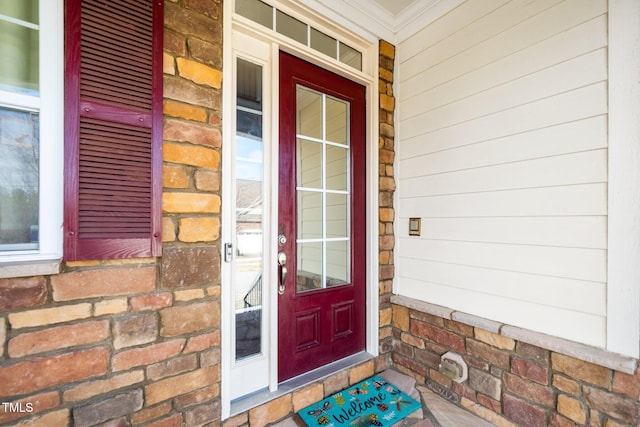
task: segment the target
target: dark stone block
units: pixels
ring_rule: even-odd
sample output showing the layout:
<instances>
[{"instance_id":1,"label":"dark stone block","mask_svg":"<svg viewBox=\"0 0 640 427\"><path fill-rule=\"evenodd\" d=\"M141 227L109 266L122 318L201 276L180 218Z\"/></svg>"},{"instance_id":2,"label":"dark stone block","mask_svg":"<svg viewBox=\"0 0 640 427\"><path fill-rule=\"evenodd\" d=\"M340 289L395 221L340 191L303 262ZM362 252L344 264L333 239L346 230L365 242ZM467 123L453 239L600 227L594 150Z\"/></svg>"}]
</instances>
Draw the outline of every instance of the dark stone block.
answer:
<instances>
[{"instance_id":1,"label":"dark stone block","mask_svg":"<svg viewBox=\"0 0 640 427\"><path fill-rule=\"evenodd\" d=\"M220 261L219 250L217 246L191 246L187 247L170 247L163 249L161 286L165 289L172 289L196 287L208 286L219 282L220 272Z\"/></svg>"},{"instance_id":2,"label":"dark stone block","mask_svg":"<svg viewBox=\"0 0 640 427\"><path fill-rule=\"evenodd\" d=\"M222 39L222 24L216 19L211 18L196 11L185 9L171 2L165 2L165 25L166 27L179 33L202 38L206 37L207 41L220 43Z\"/></svg>"},{"instance_id":3,"label":"dark stone block","mask_svg":"<svg viewBox=\"0 0 640 427\"><path fill-rule=\"evenodd\" d=\"M503 401L504 413L507 418L521 425L529 427L546 427L546 412L541 408L507 394L504 394Z\"/></svg>"},{"instance_id":4,"label":"dark stone block","mask_svg":"<svg viewBox=\"0 0 640 427\"><path fill-rule=\"evenodd\" d=\"M115 319L113 328L114 332L114 347L118 349L152 342L156 340L158 333L158 329L157 318L155 314L142 314L137 315L122 317Z\"/></svg>"},{"instance_id":5,"label":"dark stone block","mask_svg":"<svg viewBox=\"0 0 640 427\"><path fill-rule=\"evenodd\" d=\"M219 70L222 70L222 52L219 44L211 43L195 38L189 38L187 42L191 56L195 59L213 67Z\"/></svg>"},{"instance_id":6,"label":"dark stone block","mask_svg":"<svg viewBox=\"0 0 640 427\"><path fill-rule=\"evenodd\" d=\"M47 300L47 295L46 282L44 277L31 277L33 278L0 279L0 310L10 310L18 308L24 308L44 305Z\"/></svg>"},{"instance_id":7,"label":"dark stone block","mask_svg":"<svg viewBox=\"0 0 640 427\"><path fill-rule=\"evenodd\" d=\"M209 404L199 406L187 412L186 413L186 425L195 427L198 426L208 425L220 417L216 415L220 413L219 402L214 402Z\"/></svg>"},{"instance_id":8,"label":"dark stone block","mask_svg":"<svg viewBox=\"0 0 640 427\"><path fill-rule=\"evenodd\" d=\"M92 426L109 420L118 418L124 415L131 414L141 409L143 405L143 394L142 390L138 389L125 393L119 394L92 404L79 407L73 409L74 427Z\"/></svg>"},{"instance_id":9,"label":"dark stone block","mask_svg":"<svg viewBox=\"0 0 640 427\"><path fill-rule=\"evenodd\" d=\"M584 394L588 402L591 407L612 417L623 421L632 425L640 425L640 401L629 399L621 395L614 394L598 388L589 386L585 386L584 390Z\"/></svg>"},{"instance_id":10,"label":"dark stone block","mask_svg":"<svg viewBox=\"0 0 640 427\"><path fill-rule=\"evenodd\" d=\"M469 380L468 384L471 388L496 400L499 400L502 392L501 383L500 379L493 376L483 371L473 368L469 368Z\"/></svg>"}]
</instances>

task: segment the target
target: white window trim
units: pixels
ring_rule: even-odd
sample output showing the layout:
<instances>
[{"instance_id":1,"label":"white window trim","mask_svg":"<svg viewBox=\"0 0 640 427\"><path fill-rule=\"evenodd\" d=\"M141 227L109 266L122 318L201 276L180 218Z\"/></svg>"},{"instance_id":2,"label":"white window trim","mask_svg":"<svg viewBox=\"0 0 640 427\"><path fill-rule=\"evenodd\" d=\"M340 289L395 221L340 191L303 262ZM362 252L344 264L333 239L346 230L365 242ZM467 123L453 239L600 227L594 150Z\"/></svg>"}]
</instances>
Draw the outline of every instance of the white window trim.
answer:
<instances>
[{"instance_id":1,"label":"white window trim","mask_svg":"<svg viewBox=\"0 0 640 427\"><path fill-rule=\"evenodd\" d=\"M13 277L55 273L59 271L59 262L62 256L63 189L64 109L64 0L41 0L39 6L40 36L39 70L40 80L40 163L39 250L0 254L0 277Z\"/></svg>"},{"instance_id":2,"label":"white window trim","mask_svg":"<svg viewBox=\"0 0 640 427\"><path fill-rule=\"evenodd\" d=\"M638 119L640 112L640 3L635 0L610 0L608 14L609 56L609 90L608 203L608 266L607 301L607 350L636 358L640 357L640 147L640 123Z\"/></svg>"},{"instance_id":3,"label":"white window trim","mask_svg":"<svg viewBox=\"0 0 640 427\"><path fill-rule=\"evenodd\" d=\"M378 84L378 40L370 37L366 34L362 37L338 26L333 22L297 2L286 0L262 0L277 8L362 52L362 72L336 60L332 60L312 49L240 16L234 19L234 1L224 2L223 38L226 42L224 48L224 75L232 76L233 55L231 42L235 30L272 44L272 81L276 88L278 83L278 50L281 49L363 85L367 88L366 110L367 130L367 171L366 208L368 217L367 226L367 263L366 352L371 356L377 356L379 343L378 254L378 111L377 106ZM222 353L222 420L231 416L230 383L233 356L229 350ZM231 316L229 288L223 286L221 298L222 306L221 328L223 348L233 348L231 340ZM223 110L233 111L235 100L231 97L236 78L225 79L223 90ZM271 393L277 391L277 344L271 348L270 372L271 378L269 389ZM226 142L230 142L233 135L233 116L225 113L223 121L223 134ZM278 94L274 90L272 97L273 121L277 123ZM265 265L265 275L277 278L275 258L273 263ZM223 144L223 186L226 169L224 165L229 156L230 144ZM222 224L222 242L229 242L229 224ZM277 312L274 308L265 320L273 325L277 324ZM266 287L264 291L271 295L271 307L277 307L277 294ZM277 175L277 158L271 160L272 174ZM277 184L271 191L272 200L277 200ZM277 338L277 328L271 328L272 340ZM223 282L229 266L223 262ZM277 125L272 133L273 140L277 140ZM273 223L277 231L277 218L271 218Z\"/></svg>"}]
</instances>

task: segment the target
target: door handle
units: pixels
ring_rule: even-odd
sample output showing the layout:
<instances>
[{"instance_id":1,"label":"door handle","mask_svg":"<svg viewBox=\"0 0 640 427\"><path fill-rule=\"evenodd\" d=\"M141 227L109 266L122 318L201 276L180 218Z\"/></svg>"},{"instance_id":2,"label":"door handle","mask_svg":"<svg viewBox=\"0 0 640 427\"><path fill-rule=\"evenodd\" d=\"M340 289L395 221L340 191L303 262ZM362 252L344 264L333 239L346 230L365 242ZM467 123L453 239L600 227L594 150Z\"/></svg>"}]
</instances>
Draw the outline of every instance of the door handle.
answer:
<instances>
[{"instance_id":1,"label":"door handle","mask_svg":"<svg viewBox=\"0 0 640 427\"><path fill-rule=\"evenodd\" d=\"M287 267L283 266L280 266L280 282L278 291L280 295L284 294L285 290L285 282L287 274Z\"/></svg>"},{"instance_id":2,"label":"door handle","mask_svg":"<svg viewBox=\"0 0 640 427\"><path fill-rule=\"evenodd\" d=\"M279 283L278 292L281 296L285 291L285 282L288 270L286 266L287 258L286 254L283 252L278 252L279 275Z\"/></svg>"}]
</instances>

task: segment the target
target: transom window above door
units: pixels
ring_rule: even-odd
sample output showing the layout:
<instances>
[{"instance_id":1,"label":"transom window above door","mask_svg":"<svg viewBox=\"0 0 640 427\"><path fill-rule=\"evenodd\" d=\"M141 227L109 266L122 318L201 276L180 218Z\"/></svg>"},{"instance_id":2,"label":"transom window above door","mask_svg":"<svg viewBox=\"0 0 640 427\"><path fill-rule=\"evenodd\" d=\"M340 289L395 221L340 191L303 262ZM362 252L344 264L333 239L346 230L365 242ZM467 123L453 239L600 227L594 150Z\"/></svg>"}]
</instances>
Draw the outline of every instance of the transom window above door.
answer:
<instances>
[{"instance_id":1,"label":"transom window above door","mask_svg":"<svg viewBox=\"0 0 640 427\"><path fill-rule=\"evenodd\" d=\"M260 0L236 0L235 7L236 13L317 51L341 62L357 70L362 71L362 53L356 49L317 29Z\"/></svg>"}]
</instances>

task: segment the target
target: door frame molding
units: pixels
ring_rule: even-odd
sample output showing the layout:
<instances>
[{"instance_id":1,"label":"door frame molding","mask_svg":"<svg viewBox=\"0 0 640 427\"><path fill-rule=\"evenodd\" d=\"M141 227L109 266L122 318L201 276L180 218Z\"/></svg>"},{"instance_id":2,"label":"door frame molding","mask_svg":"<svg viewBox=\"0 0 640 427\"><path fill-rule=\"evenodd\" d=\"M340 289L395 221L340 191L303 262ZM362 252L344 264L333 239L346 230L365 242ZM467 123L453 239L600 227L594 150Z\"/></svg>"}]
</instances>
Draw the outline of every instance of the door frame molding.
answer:
<instances>
[{"instance_id":1,"label":"door frame molding","mask_svg":"<svg viewBox=\"0 0 640 427\"><path fill-rule=\"evenodd\" d=\"M267 108L271 109L270 141L278 141L278 80L279 76L278 55L281 50L356 82L366 87L366 184L367 240L366 261L367 265L366 296L366 352L375 357L379 353L378 227L378 139L379 135L378 98L378 42L366 39L342 27L300 4L289 0L262 0L314 27L345 42L362 52L362 71L356 70L336 60L327 57L303 45L234 13L234 1L223 2L223 69L222 130L222 219L220 249L224 248L224 243L232 241L233 231L229 219L233 176L227 176L232 169L235 114L229 114L235 110L234 88L235 82L233 62L237 52L242 50L241 46L233 46L234 34L241 34L263 42L270 47L271 65L271 100ZM225 283L231 283L231 272L228 264L222 261L221 270L221 369L222 419L230 418L231 414L230 382L232 365L234 361L232 336L233 318L232 301L234 297ZM274 257L273 262L265 262L265 291L271 308L264 319L271 334L266 338L277 344L277 305L277 269ZM269 212L265 238L272 242L273 248L265 253L265 257L277 252L277 211ZM269 391L278 390L277 359L277 345L271 344L270 349L270 372ZM268 157L272 176L277 176L278 170L277 143L273 155ZM277 179L270 189L265 188L272 200L278 200Z\"/></svg>"}]
</instances>

